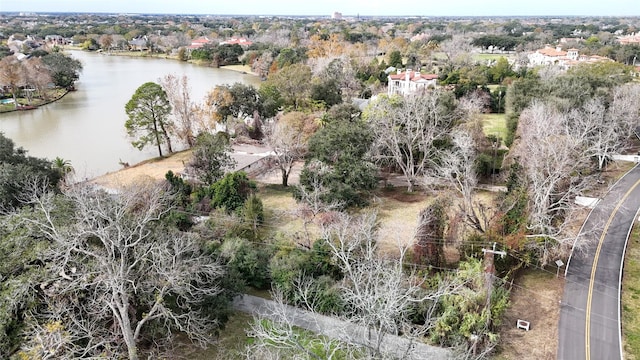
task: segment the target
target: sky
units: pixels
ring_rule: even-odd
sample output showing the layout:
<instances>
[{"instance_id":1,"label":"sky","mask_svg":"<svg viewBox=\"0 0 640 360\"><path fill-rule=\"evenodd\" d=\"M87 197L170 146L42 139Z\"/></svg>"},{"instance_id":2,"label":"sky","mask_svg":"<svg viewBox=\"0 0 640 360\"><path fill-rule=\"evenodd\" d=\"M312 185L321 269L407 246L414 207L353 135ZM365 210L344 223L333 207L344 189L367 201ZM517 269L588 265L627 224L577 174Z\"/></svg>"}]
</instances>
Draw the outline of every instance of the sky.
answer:
<instances>
[{"instance_id":1,"label":"sky","mask_svg":"<svg viewBox=\"0 0 640 360\"><path fill-rule=\"evenodd\" d=\"M388 15L393 16L413 15L420 16L520 16L541 15L545 16L560 15L566 16L575 15L598 16L640 16L640 0L456 0L411 0L398 3L386 0L226 0L38 0L0 0L0 11L21 12L87 12L134 13L201 14L237 15L324 15L328 16L337 11L346 16L351 15L380 16Z\"/></svg>"}]
</instances>

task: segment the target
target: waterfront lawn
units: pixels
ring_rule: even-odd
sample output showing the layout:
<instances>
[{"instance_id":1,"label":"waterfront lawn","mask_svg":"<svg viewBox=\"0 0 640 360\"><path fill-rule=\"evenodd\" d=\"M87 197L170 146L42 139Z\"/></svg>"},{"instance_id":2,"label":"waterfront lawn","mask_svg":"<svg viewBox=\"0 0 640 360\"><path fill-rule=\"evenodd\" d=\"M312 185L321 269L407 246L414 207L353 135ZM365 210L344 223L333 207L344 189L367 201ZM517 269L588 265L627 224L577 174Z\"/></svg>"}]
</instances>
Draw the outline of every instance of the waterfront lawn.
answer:
<instances>
[{"instance_id":1,"label":"waterfront lawn","mask_svg":"<svg viewBox=\"0 0 640 360\"><path fill-rule=\"evenodd\" d=\"M67 90L63 89L56 88L47 90L47 99L37 98L33 98L30 104L27 98L21 97L17 98L18 106L40 106L57 100L66 94ZM16 109L13 103L9 103L5 104L0 104L0 113L4 112L8 112L16 110Z\"/></svg>"}]
</instances>

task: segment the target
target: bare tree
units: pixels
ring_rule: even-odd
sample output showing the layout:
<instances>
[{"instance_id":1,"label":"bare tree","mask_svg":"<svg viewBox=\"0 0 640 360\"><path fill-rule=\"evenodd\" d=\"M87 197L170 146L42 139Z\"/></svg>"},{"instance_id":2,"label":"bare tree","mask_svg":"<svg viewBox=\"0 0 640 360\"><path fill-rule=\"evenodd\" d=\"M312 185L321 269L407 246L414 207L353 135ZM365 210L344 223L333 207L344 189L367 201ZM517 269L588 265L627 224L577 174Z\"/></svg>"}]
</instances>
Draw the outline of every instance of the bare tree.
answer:
<instances>
[{"instance_id":1,"label":"bare tree","mask_svg":"<svg viewBox=\"0 0 640 360\"><path fill-rule=\"evenodd\" d=\"M574 136L584 139L586 143L585 156L597 158L598 170L602 170L607 160L615 154L619 153L626 146L626 139L629 134L628 128L624 128L617 118L610 118L603 102L599 97L588 101L580 108L572 110L568 115L568 120Z\"/></svg>"},{"instance_id":2,"label":"bare tree","mask_svg":"<svg viewBox=\"0 0 640 360\"><path fill-rule=\"evenodd\" d=\"M25 71L25 84L29 86L38 93L40 97L46 100L48 96L47 91L47 86L52 80L50 73L47 67L45 66L40 58L32 58L24 61Z\"/></svg>"},{"instance_id":3,"label":"bare tree","mask_svg":"<svg viewBox=\"0 0 640 360\"><path fill-rule=\"evenodd\" d=\"M296 188L299 199L297 212L302 219L306 239L306 244L304 244L307 248L311 248L312 242L311 235L309 229L309 225L313 223L317 219L320 214L331 212L344 208L345 203L338 200L328 203L323 200L331 191L322 184L322 178L330 171L329 166L315 159L307 166L316 170L310 173L309 186L299 186ZM326 224L320 223L321 227Z\"/></svg>"},{"instance_id":4,"label":"bare tree","mask_svg":"<svg viewBox=\"0 0 640 360\"><path fill-rule=\"evenodd\" d=\"M453 69L463 66L473 64L471 38L469 35L463 35L459 34L457 35L453 35L453 37L440 43L439 48L440 52L446 56L446 60L449 66Z\"/></svg>"},{"instance_id":5,"label":"bare tree","mask_svg":"<svg viewBox=\"0 0 640 360\"><path fill-rule=\"evenodd\" d=\"M514 147L514 155L517 156L524 169L529 192L529 228L532 233L530 237L543 237L553 239L560 243L564 242L563 234L568 221L571 217L571 212L575 210L574 198L592 185L592 177L588 171L590 159L584 151L587 146L586 139L579 136L568 126L567 116L557 111L553 106L539 102L535 102L521 114L518 129L519 139Z\"/></svg>"},{"instance_id":6,"label":"bare tree","mask_svg":"<svg viewBox=\"0 0 640 360\"><path fill-rule=\"evenodd\" d=\"M474 191L478 182L475 163L477 155L475 142L471 134L465 129L460 127L452 131L451 136L453 146L440 152L438 159L435 163L427 172L425 179L427 186L431 184L440 184L445 183L462 197L459 205L461 214L463 214L466 223L476 230L482 232L486 231L487 223L485 209L479 204L474 201Z\"/></svg>"},{"instance_id":7,"label":"bare tree","mask_svg":"<svg viewBox=\"0 0 640 360\"><path fill-rule=\"evenodd\" d=\"M266 79L269 74L269 70L274 60L272 53L269 51L265 51L254 61L251 67L254 72L258 74L261 79Z\"/></svg>"},{"instance_id":8,"label":"bare tree","mask_svg":"<svg viewBox=\"0 0 640 360\"><path fill-rule=\"evenodd\" d=\"M113 46L114 42L114 40L111 34L104 34L99 37L99 43L101 48L106 51L109 52Z\"/></svg>"},{"instance_id":9,"label":"bare tree","mask_svg":"<svg viewBox=\"0 0 640 360\"><path fill-rule=\"evenodd\" d=\"M335 261L345 276L338 284L341 296L349 311L340 320L323 318L314 313L314 300L309 282L303 278L296 283L297 293L311 314L312 326L317 326L319 332L340 341L339 343L324 340L322 344L327 355L334 345L348 353L365 354L365 358L403 358L410 359L439 357L446 351L421 345L420 338L424 336L431 325L430 315L434 309L438 298L452 290L451 286L443 285L435 290L427 291L422 288L423 280L413 273L406 271L405 264L407 245L398 245L398 252L392 255L381 254L378 250L378 236L376 215L372 213L353 217L340 212L339 218L329 226L325 227L325 237ZM301 343L290 330L294 319L300 318L280 304L269 313L259 317L252 327L252 334L258 338L257 344L266 348L287 349L289 356L300 356L304 358L332 358L315 356L308 353L313 344ZM432 305L423 324L411 323L410 316L415 306L426 301ZM264 324L263 318L270 318L275 324ZM314 325L321 320L325 325ZM349 344L356 344L361 350Z\"/></svg>"},{"instance_id":10,"label":"bare tree","mask_svg":"<svg viewBox=\"0 0 640 360\"><path fill-rule=\"evenodd\" d=\"M251 346L247 347L247 359L274 359L291 358L314 359L352 358L357 355L357 347L349 343L329 336L300 336L300 331L296 325L296 319L302 318L299 314L306 314L285 304L282 294L276 289L273 293L273 302L266 312L255 317L248 335L257 340ZM328 327L321 324L321 320L328 320L312 312L304 318L310 319L310 325L322 333L326 332ZM345 328L339 321L333 321L330 326L331 332L338 335L344 334ZM310 283L305 282L296 287L302 294L306 293L304 287ZM264 318L272 321L266 325Z\"/></svg>"},{"instance_id":11,"label":"bare tree","mask_svg":"<svg viewBox=\"0 0 640 360\"><path fill-rule=\"evenodd\" d=\"M409 246L398 243L397 254L384 256L378 252L377 219L375 214L366 214L356 218L342 213L342 218L327 229L325 237L336 261L345 276L339 284L343 300L353 311L347 320L367 329L362 335L361 343L365 345L373 356L383 356L382 345L386 335L398 335L402 333L407 338L418 338L425 335L430 326L429 319L421 325L410 324L409 316L413 307L422 302L436 300L443 292L427 292L422 289L421 285L424 280L419 278L414 274L405 272L404 264Z\"/></svg>"},{"instance_id":12,"label":"bare tree","mask_svg":"<svg viewBox=\"0 0 640 360\"><path fill-rule=\"evenodd\" d=\"M24 84L24 65L13 56L8 56L0 60L0 85L6 87L11 91L14 102L14 107L18 108L17 95L20 86Z\"/></svg>"},{"instance_id":13,"label":"bare tree","mask_svg":"<svg viewBox=\"0 0 640 360\"><path fill-rule=\"evenodd\" d=\"M295 162L303 158L307 151L307 144L309 139L315 132L318 128L318 123L313 117L301 112L291 112L282 116L272 124L268 130L267 137L267 141L275 155L276 161L281 173L283 186L288 186L288 179Z\"/></svg>"},{"instance_id":14,"label":"bare tree","mask_svg":"<svg viewBox=\"0 0 640 360\"><path fill-rule=\"evenodd\" d=\"M421 95L402 98L397 97L391 98L383 97L378 101L372 104L365 116L371 123L375 133L374 153L376 158L379 162L389 164L400 169L406 178L409 192L413 191L414 185L430 164L436 151L434 142L445 137L452 127L455 117L453 109L453 101L449 94L439 91L430 91Z\"/></svg>"},{"instance_id":15,"label":"bare tree","mask_svg":"<svg viewBox=\"0 0 640 360\"><path fill-rule=\"evenodd\" d=\"M640 103L638 100L640 97L640 84L634 83L629 84L622 85L613 89L613 94L611 102L609 106L609 120L615 122L622 130L622 136L628 136L635 133L637 137L637 127L640 126Z\"/></svg>"},{"instance_id":16,"label":"bare tree","mask_svg":"<svg viewBox=\"0 0 640 360\"><path fill-rule=\"evenodd\" d=\"M182 142L186 143L189 148L192 148L195 144L196 135L194 130L197 116L199 115L198 107L191 99L190 95L191 91L188 81L188 77L184 75L180 78L173 74L169 74L158 81L166 93L172 108L172 113L175 119L173 123L174 129L173 131Z\"/></svg>"},{"instance_id":17,"label":"bare tree","mask_svg":"<svg viewBox=\"0 0 640 360\"><path fill-rule=\"evenodd\" d=\"M30 332L31 336L51 337L49 324L59 324L74 342L80 340L85 344L81 353L76 349L65 357L100 355L112 358L140 359L139 342L144 338L156 346L171 339L172 331L178 330L202 345L211 341L210 335L217 325L208 316L200 312L201 302L220 293L217 282L223 273L221 266L201 252L198 241L190 235L157 226L158 219L168 211L166 193L161 189L153 186L129 188L112 195L83 185L65 189L64 198L59 198L50 193L35 190L24 200L35 209L31 216L22 216L21 221L37 236L42 236L51 242L49 271L50 280L40 285L44 292L48 306L46 311L36 315L38 322ZM59 342L69 343L68 339L60 338Z\"/></svg>"}]
</instances>

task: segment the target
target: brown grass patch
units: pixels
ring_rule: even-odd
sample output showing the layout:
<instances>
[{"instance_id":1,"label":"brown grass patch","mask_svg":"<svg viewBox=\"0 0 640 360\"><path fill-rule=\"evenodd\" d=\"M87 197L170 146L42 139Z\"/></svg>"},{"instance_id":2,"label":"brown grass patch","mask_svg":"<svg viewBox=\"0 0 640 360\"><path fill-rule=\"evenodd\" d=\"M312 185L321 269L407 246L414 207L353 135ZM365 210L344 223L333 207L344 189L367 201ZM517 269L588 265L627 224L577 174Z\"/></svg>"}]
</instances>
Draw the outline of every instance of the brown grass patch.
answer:
<instances>
[{"instance_id":1,"label":"brown grass patch","mask_svg":"<svg viewBox=\"0 0 640 360\"><path fill-rule=\"evenodd\" d=\"M192 151L187 149L186 151L175 153L168 157L158 158L151 159L132 166L127 167L115 172L108 173L91 180L92 183L108 188L115 189L131 185L141 180L146 181L159 181L165 179L165 174L170 170L176 174L184 171L185 164L190 160Z\"/></svg>"},{"instance_id":2,"label":"brown grass patch","mask_svg":"<svg viewBox=\"0 0 640 360\"><path fill-rule=\"evenodd\" d=\"M380 251L387 253L397 251L399 245L405 246L413 243L414 239L414 234L417 224L418 214L423 209L431 202L433 198L422 192L416 191L411 193L407 193L404 188L388 188L383 191L379 192L379 196L372 201L370 208L377 211L380 222L379 237L380 235Z\"/></svg>"},{"instance_id":3,"label":"brown grass patch","mask_svg":"<svg viewBox=\"0 0 640 360\"><path fill-rule=\"evenodd\" d=\"M558 338L558 321L560 312L559 299L561 299L564 282L563 278L556 278L555 274L540 270L526 270L514 283L510 298L511 305L505 314L502 326L500 330L501 335L500 350L496 359L511 359L515 360L532 359L555 359L557 354ZM531 325L530 331L515 328L518 319L529 321Z\"/></svg>"},{"instance_id":4,"label":"brown grass patch","mask_svg":"<svg viewBox=\"0 0 640 360\"><path fill-rule=\"evenodd\" d=\"M292 243L298 243L303 242L307 244L303 220L297 211L298 205L292 194L294 188L277 185L265 185L263 184L259 186L258 196L262 200L265 211L265 223L268 224L269 237L273 239L284 239L291 240ZM319 233L318 227L313 224L309 224L308 229L311 239L315 239Z\"/></svg>"}]
</instances>

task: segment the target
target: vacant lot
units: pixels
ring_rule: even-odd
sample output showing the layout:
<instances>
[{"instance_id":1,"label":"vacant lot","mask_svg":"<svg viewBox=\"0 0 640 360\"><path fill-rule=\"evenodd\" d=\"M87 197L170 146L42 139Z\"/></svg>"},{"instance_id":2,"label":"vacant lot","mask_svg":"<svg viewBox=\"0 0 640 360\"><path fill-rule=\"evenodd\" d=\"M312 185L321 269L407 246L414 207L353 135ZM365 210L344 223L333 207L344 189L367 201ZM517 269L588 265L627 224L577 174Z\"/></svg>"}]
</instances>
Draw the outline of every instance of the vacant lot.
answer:
<instances>
[{"instance_id":1,"label":"vacant lot","mask_svg":"<svg viewBox=\"0 0 640 360\"><path fill-rule=\"evenodd\" d=\"M500 332L501 344L496 359L554 359L557 351L557 327L559 312L559 304L562 294L563 280L555 278L555 268L542 270L526 270L514 281L511 299L512 305L507 312ZM384 251L393 251L399 243L406 244L412 241L419 211L428 205L432 197L419 190L408 194L404 186L380 188L372 199L370 209L377 211L380 219L381 246ZM260 177L259 195L264 204L268 229L272 236L299 242L316 238L319 233L316 225L310 224L305 232L304 224L296 210L298 206L292 196L292 187L286 188L279 185L279 174L275 172ZM631 243L625 267L624 314L623 322L625 327L627 358L633 359L632 354L639 354L640 344L639 316L640 310L640 264L636 259L640 258L640 234ZM109 187L126 184L141 179L163 179L166 171L180 172L189 153L180 153L168 158L154 160L94 179L96 183ZM220 349L239 349L246 344L247 339L244 333L250 317L238 313L221 333L219 345L208 349L187 354L188 358L198 359L233 358L228 352L221 352ZM593 192L592 196L601 196L612 183L630 168L632 163L611 164L603 175L602 189ZM500 115L489 115L485 128L496 129L504 125L504 117ZM531 331L527 332L514 328L518 318L531 321ZM480 192L479 198L489 205L494 197L491 193ZM292 185L298 182L299 164L291 181ZM575 219L580 224L583 219Z\"/></svg>"}]
</instances>

